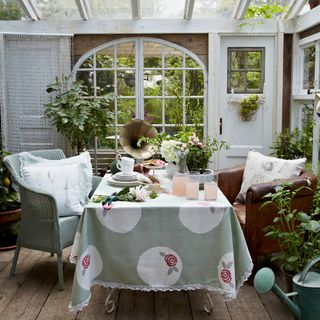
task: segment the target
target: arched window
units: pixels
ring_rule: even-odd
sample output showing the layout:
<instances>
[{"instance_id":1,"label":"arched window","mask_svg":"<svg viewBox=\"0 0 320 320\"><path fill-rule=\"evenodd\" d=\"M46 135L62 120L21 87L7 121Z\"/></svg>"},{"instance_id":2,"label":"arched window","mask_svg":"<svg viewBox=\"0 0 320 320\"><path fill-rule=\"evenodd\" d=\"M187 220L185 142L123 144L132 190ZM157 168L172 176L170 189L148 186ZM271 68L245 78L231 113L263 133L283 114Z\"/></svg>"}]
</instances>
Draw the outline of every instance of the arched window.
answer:
<instances>
[{"instance_id":1,"label":"arched window","mask_svg":"<svg viewBox=\"0 0 320 320\"><path fill-rule=\"evenodd\" d=\"M203 135L205 117L207 72L203 63L196 55L182 47L164 40L149 38L127 38L106 43L88 52L80 58L73 70L73 78L77 80L83 80L88 90L89 98L98 98L107 93L114 93L116 98L112 107L116 115L115 127L110 129L110 135L107 143L98 147L105 149L118 149L118 136L120 127L132 119L137 118L146 120L153 124L159 132L175 133L182 126L192 126L197 128L197 133Z\"/></svg>"}]
</instances>

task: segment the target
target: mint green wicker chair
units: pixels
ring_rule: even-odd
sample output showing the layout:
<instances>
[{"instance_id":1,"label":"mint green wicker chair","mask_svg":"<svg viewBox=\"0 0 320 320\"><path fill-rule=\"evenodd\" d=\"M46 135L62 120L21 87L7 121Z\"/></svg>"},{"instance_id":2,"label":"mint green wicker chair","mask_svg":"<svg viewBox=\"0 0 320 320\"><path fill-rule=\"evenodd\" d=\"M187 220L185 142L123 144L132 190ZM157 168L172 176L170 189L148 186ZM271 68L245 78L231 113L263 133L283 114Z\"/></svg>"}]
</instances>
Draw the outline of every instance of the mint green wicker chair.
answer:
<instances>
[{"instance_id":1,"label":"mint green wicker chair","mask_svg":"<svg viewBox=\"0 0 320 320\"><path fill-rule=\"evenodd\" d=\"M62 255L63 249L68 246L72 245L79 221L79 216L69 216L59 217L57 213L57 208L55 199L48 193L29 186L22 178L20 171L20 164L19 153L5 157L4 162L11 174L14 182L19 189L21 200L22 210L20 231L17 240L16 249L13 260L11 270L11 274L14 276L20 249L22 247L48 252L52 254L57 253L58 276L59 282L59 289L63 291L63 272ZM58 149L48 150L30 151L33 155L52 160L57 160L66 158L62 150ZM101 177L93 177L93 192L101 181Z\"/></svg>"}]
</instances>

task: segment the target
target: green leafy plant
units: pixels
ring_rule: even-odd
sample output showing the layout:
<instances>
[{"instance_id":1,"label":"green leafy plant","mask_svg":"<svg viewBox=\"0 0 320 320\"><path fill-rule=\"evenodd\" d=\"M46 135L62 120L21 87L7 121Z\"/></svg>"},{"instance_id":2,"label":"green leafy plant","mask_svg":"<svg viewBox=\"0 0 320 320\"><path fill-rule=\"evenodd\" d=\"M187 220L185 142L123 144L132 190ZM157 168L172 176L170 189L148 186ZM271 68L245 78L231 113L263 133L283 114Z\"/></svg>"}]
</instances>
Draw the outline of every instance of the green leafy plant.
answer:
<instances>
[{"instance_id":1,"label":"green leafy plant","mask_svg":"<svg viewBox=\"0 0 320 320\"><path fill-rule=\"evenodd\" d=\"M0 149L0 162L1 160L0 169L0 210L1 212L14 210L20 208L20 200L19 195L14 189L12 185L12 179L10 174L7 169L3 163L3 160L5 156L9 155L10 154L2 149Z\"/></svg>"},{"instance_id":2,"label":"green leafy plant","mask_svg":"<svg viewBox=\"0 0 320 320\"><path fill-rule=\"evenodd\" d=\"M248 96L247 96L241 99L239 103L238 110L239 115L242 121L251 121L254 116L258 110L259 108L259 96L255 94L252 95Z\"/></svg>"},{"instance_id":3,"label":"green leafy plant","mask_svg":"<svg viewBox=\"0 0 320 320\"><path fill-rule=\"evenodd\" d=\"M166 133L162 133L158 134L155 138L148 138L144 137L140 139L138 144L145 142L152 144L154 146L155 152L160 152L164 141L172 141L177 143L172 143L171 145L176 151L182 148L189 150L186 160L188 169L192 171L198 171L203 172L207 169L209 160L213 153L223 148L228 148L227 142L223 141L219 141L213 138L209 138L202 142L200 140L191 130L185 129L173 135L169 135ZM164 150L162 149L161 155L165 158Z\"/></svg>"},{"instance_id":4,"label":"green leafy plant","mask_svg":"<svg viewBox=\"0 0 320 320\"><path fill-rule=\"evenodd\" d=\"M114 125L114 114L111 110L114 96L110 94L97 98L92 99L88 98L88 94L85 90L85 87L81 81L72 82L70 85L67 77L62 77L61 81L57 76L55 83L51 84L47 86L47 91L51 95L51 102L45 105L45 114L57 128L57 130L66 136L71 143L72 147L77 148L78 153L88 147L96 136L102 144L104 142L109 128Z\"/></svg>"},{"instance_id":5,"label":"green leafy plant","mask_svg":"<svg viewBox=\"0 0 320 320\"><path fill-rule=\"evenodd\" d=\"M263 203L262 207L269 205L275 205L278 210L278 216L273 220L273 224L265 227L266 236L279 241L280 247L282 252L278 255L274 256L271 260L276 260L280 262L284 271L294 274L302 271L307 262L320 254L320 232L319 209L309 214L292 209L292 201L300 191L307 187L302 187L292 190L293 183L287 182L275 188L275 193L268 193L265 197L269 199Z\"/></svg>"},{"instance_id":6,"label":"green leafy plant","mask_svg":"<svg viewBox=\"0 0 320 320\"><path fill-rule=\"evenodd\" d=\"M306 125L301 131L297 128L291 132L289 129L285 129L283 132L279 133L270 148L272 150L271 154L279 158L288 159L295 159L299 158L306 157L308 161L312 161L313 137L313 120L309 120Z\"/></svg>"}]
</instances>

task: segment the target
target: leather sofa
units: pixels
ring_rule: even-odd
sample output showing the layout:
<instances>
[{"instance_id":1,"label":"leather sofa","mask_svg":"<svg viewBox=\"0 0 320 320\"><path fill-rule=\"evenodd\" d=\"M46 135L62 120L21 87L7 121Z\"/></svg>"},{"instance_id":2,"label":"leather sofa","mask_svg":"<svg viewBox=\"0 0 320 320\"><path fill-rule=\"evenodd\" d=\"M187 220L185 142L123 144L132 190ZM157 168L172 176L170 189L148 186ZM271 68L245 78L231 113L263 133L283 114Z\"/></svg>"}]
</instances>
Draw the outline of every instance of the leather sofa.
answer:
<instances>
[{"instance_id":1,"label":"leather sofa","mask_svg":"<svg viewBox=\"0 0 320 320\"><path fill-rule=\"evenodd\" d=\"M248 189L245 203L235 203L236 199L241 187L244 167L236 167L227 169L217 170L219 174L218 185L221 190L227 198L234 208L243 231L254 266L254 270L253 275L257 269L259 256L281 251L278 242L267 237L263 229L268 225L272 224L274 219L277 215L277 211L275 207L270 205L261 208L262 203L266 200L264 196L270 192L274 191L274 187L285 181L293 181L293 188L298 188L302 186L309 186L298 193L293 201L293 208L308 213L310 210L314 193L317 187L317 177L310 171L302 171L299 177L288 179L253 185Z\"/></svg>"}]
</instances>

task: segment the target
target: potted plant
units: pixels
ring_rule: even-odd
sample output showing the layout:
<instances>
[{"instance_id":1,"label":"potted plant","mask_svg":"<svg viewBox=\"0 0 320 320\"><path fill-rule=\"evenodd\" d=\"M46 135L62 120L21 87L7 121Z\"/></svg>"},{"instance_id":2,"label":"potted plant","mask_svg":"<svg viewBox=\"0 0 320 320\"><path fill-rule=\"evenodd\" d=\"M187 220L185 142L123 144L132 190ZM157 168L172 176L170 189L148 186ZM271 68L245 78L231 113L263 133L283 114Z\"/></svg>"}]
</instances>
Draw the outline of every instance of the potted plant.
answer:
<instances>
[{"instance_id":1,"label":"potted plant","mask_svg":"<svg viewBox=\"0 0 320 320\"><path fill-rule=\"evenodd\" d=\"M255 94L248 96L241 99L239 103L238 110L239 115L241 120L244 121L251 121L255 115L259 108L259 96Z\"/></svg>"},{"instance_id":2,"label":"potted plant","mask_svg":"<svg viewBox=\"0 0 320 320\"><path fill-rule=\"evenodd\" d=\"M9 154L2 149L0 149L0 162L1 160L0 169L0 251L14 249L19 228L19 224L21 217L21 207L19 195L14 189L12 184L12 180L10 175L7 169L3 163L3 158Z\"/></svg>"},{"instance_id":3,"label":"potted plant","mask_svg":"<svg viewBox=\"0 0 320 320\"><path fill-rule=\"evenodd\" d=\"M171 136L165 133L160 133L154 138L143 138L139 140L139 144L143 141L150 143L154 146L156 152L160 152L162 157L168 162L177 162L177 151L188 150L186 157L186 165L190 171L199 171L203 173L207 170L210 157L212 156L215 151L228 147L226 142L217 140L213 138L208 138L205 142L201 142L194 132L187 130L183 130Z\"/></svg>"},{"instance_id":4,"label":"potted plant","mask_svg":"<svg viewBox=\"0 0 320 320\"><path fill-rule=\"evenodd\" d=\"M57 130L66 136L71 143L72 147L77 149L78 153L86 149L93 140L97 136L101 143L104 142L110 126L114 126L114 114L111 110L112 103L115 97L110 94L94 99L89 98L82 81L77 81L70 83L68 77L62 77L61 81L57 76L55 83L48 85L47 90L48 94L54 94L51 98L51 102L45 105L45 114L57 128Z\"/></svg>"},{"instance_id":5,"label":"potted plant","mask_svg":"<svg viewBox=\"0 0 320 320\"><path fill-rule=\"evenodd\" d=\"M265 201L262 206L275 205L278 210L278 215L273 221L274 223L265 228L266 236L279 241L281 253L273 257L272 259L280 262L282 270L292 275L301 272L308 262L320 254L320 224L319 217L320 209L318 205L320 198L317 192L314 197L315 207L312 213L308 214L304 212L297 212L297 210L292 210L292 202L296 195L306 187L302 187L292 190L293 183L287 182L275 188L275 192L267 194L268 200Z\"/></svg>"}]
</instances>

